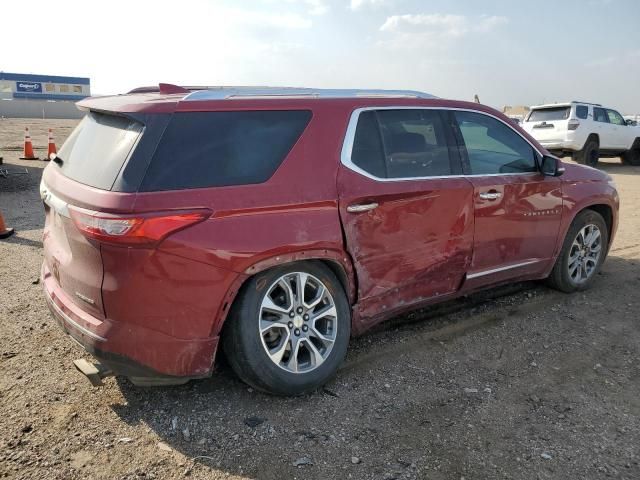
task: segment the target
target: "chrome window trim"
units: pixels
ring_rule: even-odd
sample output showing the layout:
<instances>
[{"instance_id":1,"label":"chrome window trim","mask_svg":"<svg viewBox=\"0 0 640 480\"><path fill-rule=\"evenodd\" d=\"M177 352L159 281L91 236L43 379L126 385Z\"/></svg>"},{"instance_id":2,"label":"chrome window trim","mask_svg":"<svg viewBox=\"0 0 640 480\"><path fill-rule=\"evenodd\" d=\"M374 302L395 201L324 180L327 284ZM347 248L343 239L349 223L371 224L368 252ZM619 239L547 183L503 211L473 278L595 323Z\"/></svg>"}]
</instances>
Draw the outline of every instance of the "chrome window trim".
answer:
<instances>
[{"instance_id":1,"label":"chrome window trim","mask_svg":"<svg viewBox=\"0 0 640 480\"><path fill-rule=\"evenodd\" d=\"M420 106L388 106L378 107L373 106L355 109L351 114L347 128L340 157L342 165L351 170L370 179L381 182L390 182L437 179L460 178L488 177L534 175L542 175L538 172L505 173L491 174L466 174L435 176L387 178L378 177L366 171L353 163L351 157L357 124L360 114L365 111L390 110L427 110L450 111L461 111L475 113L488 116L497 120L502 123L528 143L535 152L542 157L544 154L524 136L505 121L494 115L477 110L465 108Z\"/></svg>"}]
</instances>

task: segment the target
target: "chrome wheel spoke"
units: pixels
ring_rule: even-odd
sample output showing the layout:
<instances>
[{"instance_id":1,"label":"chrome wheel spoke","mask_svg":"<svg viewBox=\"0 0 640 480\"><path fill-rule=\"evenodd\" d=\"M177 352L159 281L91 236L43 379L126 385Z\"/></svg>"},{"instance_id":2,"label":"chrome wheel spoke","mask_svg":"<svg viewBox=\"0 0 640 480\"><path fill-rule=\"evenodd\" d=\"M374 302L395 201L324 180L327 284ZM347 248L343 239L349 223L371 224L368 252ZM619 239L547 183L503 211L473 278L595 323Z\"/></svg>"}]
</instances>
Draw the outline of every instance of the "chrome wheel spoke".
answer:
<instances>
[{"instance_id":1,"label":"chrome wheel spoke","mask_svg":"<svg viewBox=\"0 0 640 480\"><path fill-rule=\"evenodd\" d=\"M325 294L325 287L321 285L317 290L315 298L314 298L308 303L304 302L304 306L308 309L312 309L316 307L324 298Z\"/></svg>"},{"instance_id":2,"label":"chrome wheel spoke","mask_svg":"<svg viewBox=\"0 0 640 480\"><path fill-rule=\"evenodd\" d=\"M287 303L288 309L293 308L294 300L294 295L291 286L290 282L283 276L276 284L285 292L287 299Z\"/></svg>"},{"instance_id":3,"label":"chrome wheel spoke","mask_svg":"<svg viewBox=\"0 0 640 480\"><path fill-rule=\"evenodd\" d=\"M569 273L570 277L574 277L579 266L580 266L580 262L576 262L572 264L569 269Z\"/></svg>"},{"instance_id":4,"label":"chrome wheel spoke","mask_svg":"<svg viewBox=\"0 0 640 480\"><path fill-rule=\"evenodd\" d=\"M317 328L313 327L311 330L311 336L317 339L321 342L322 342L326 349L330 344L334 343L334 338L331 337L320 332Z\"/></svg>"},{"instance_id":5,"label":"chrome wheel spoke","mask_svg":"<svg viewBox=\"0 0 640 480\"><path fill-rule=\"evenodd\" d=\"M291 351L290 354L289 359L286 365L289 370L297 374L299 366L298 362L298 358L300 351L301 342L299 338L295 337L290 340Z\"/></svg>"},{"instance_id":6,"label":"chrome wheel spoke","mask_svg":"<svg viewBox=\"0 0 640 480\"><path fill-rule=\"evenodd\" d=\"M284 355L285 354L290 343L289 336L290 338L290 333L286 330L286 336L281 341L275 348L269 350L268 353L273 362L277 364L281 362Z\"/></svg>"},{"instance_id":7,"label":"chrome wheel spoke","mask_svg":"<svg viewBox=\"0 0 640 480\"><path fill-rule=\"evenodd\" d=\"M277 320L261 319L260 322L260 334L268 333L267 332L272 329L281 329L288 330L288 326L286 320L282 319Z\"/></svg>"},{"instance_id":8,"label":"chrome wheel spoke","mask_svg":"<svg viewBox=\"0 0 640 480\"><path fill-rule=\"evenodd\" d=\"M282 316L288 314L290 308L283 307L276 304L269 296L265 296L263 300L261 308L265 311L278 315Z\"/></svg>"},{"instance_id":9,"label":"chrome wheel spoke","mask_svg":"<svg viewBox=\"0 0 640 480\"><path fill-rule=\"evenodd\" d=\"M311 363L315 368L324 362L324 358L313 342L309 340L305 340L305 347L309 350L310 354L310 359Z\"/></svg>"},{"instance_id":10,"label":"chrome wheel spoke","mask_svg":"<svg viewBox=\"0 0 640 480\"><path fill-rule=\"evenodd\" d=\"M305 301L304 299L306 284L307 286L308 275L305 273L299 272L301 273L297 273L295 278L296 282L297 302L298 305L303 305Z\"/></svg>"},{"instance_id":11,"label":"chrome wheel spoke","mask_svg":"<svg viewBox=\"0 0 640 480\"><path fill-rule=\"evenodd\" d=\"M586 259L585 257L584 263L585 267L588 267L590 263L594 268L596 266L597 262L597 260L591 257L587 257Z\"/></svg>"},{"instance_id":12,"label":"chrome wheel spoke","mask_svg":"<svg viewBox=\"0 0 640 480\"><path fill-rule=\"evenodd\" d=\"M310 315L311 320L314 322L319 319L330 316L331 317L337 317L337 311L335 305L329 304L318 311L314 312Z\"/></svg>"}]
</instances>

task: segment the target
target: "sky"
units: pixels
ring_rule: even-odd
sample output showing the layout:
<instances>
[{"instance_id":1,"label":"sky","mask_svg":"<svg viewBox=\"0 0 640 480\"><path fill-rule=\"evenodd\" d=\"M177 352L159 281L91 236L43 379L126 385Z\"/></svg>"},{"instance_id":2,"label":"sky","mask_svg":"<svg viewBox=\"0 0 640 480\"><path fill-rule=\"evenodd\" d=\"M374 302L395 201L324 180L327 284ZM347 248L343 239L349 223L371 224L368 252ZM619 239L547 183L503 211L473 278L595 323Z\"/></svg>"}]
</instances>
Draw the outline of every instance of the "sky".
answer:
<instances>
[{"instance_id":1,"label":"sky","mask_svg":"<svg viewBox=\"0 0 640 480\"><path fill-rule=\"evenodd\" d=\"M440 97L471 100L478 93L481 102L500 109L505 105L527 105L573 100L601 103L627 114L640 113L640 0L546 0L524 1L500 0L202 0L174 1L114 0L104 1L70 0L56 1L3 2L0 11L3 44L0 48L0 71L90 77L93 94L122 93L139 86L162 82L189 85L258 85L345 88L417 89Z\"/></svg>"}]
</instances>

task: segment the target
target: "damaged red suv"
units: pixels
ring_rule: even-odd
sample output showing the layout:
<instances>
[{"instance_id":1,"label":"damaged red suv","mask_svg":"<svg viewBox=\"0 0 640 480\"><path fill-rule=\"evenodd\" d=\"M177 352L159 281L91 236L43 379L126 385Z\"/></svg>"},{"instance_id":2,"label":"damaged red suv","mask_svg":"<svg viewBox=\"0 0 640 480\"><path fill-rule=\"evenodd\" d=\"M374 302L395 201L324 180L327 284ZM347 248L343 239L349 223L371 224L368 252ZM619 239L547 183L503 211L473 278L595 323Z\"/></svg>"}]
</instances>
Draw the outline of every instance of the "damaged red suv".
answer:
<instances>
[{"instance_id":1,"label":"damaged red suv","mask_svg":"<svg viewBox=\"0 0 640 480\"><path fill-rule=\"evenodd\" d=\"M501 113L479 104L439 99L419 92L256 88L186 88L162 84L156 88L141 88L124 95L86 99L79 105L88 112L44 172L41 188L45 209L43 284L51 311L64 329L100 362L96 364L77 362L80 369L93 379L110 374L127 376L136 384L173 384L210 376L221 348L240 379L261 390L287 395L311 391L332 377L345 356L349 338L396 314L489 287L520 280L546 279L559 290L570 292L588 288L605 259L618 222L618 195L608 175L588 167L562 163Z\"/></svg>"}]
</instances>

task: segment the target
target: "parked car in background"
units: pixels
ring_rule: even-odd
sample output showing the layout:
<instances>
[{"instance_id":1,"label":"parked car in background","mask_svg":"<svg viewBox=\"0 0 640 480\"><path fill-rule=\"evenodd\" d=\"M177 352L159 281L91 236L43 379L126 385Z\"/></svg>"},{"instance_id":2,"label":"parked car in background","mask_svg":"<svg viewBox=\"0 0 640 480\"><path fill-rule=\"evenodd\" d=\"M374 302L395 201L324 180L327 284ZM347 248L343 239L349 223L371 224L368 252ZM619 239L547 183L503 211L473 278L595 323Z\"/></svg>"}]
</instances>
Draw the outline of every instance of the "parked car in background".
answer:
<instances>
[{"instance_id":1,"label":"parked car in background","mask_svg":"<svg viewBox=\"0 0 640 480\"><path fill-rule=\"evenodd\" d=\"M571 155L576 161L593 167L597 166L599 157L621 157L623 162L632 165L640 165L640 129L627 124L624 118L616 111L598 104L572 101L572 102L533 106L521 126L548 150L559 156Z\"/></svg>"},{"instance_id":2,"label":"parked car in background","mask_svg":"<svg viewBox=\"0 0 640 480\"><path fill-rule=\"evenodd\" d=\"M311 391L333 377L344 358L350 338L399 313L509 282L544 278L564 293L590 287L609 250L618 222L618 195L610 177L603 172L560 161L500 112L476 103L438 99L420 92L243 88L190 89L165 84L124 95L86 99L79 103L88 113L44 171L41 188L46 213L42 283L51 311L64 329L100 361L99 367L76 364L88 376L112 373L128 377L136 384L176 384L212 375L220 345L233 369L245 382L261 390L286 395Z\"/></svg>"}]
</instances>

